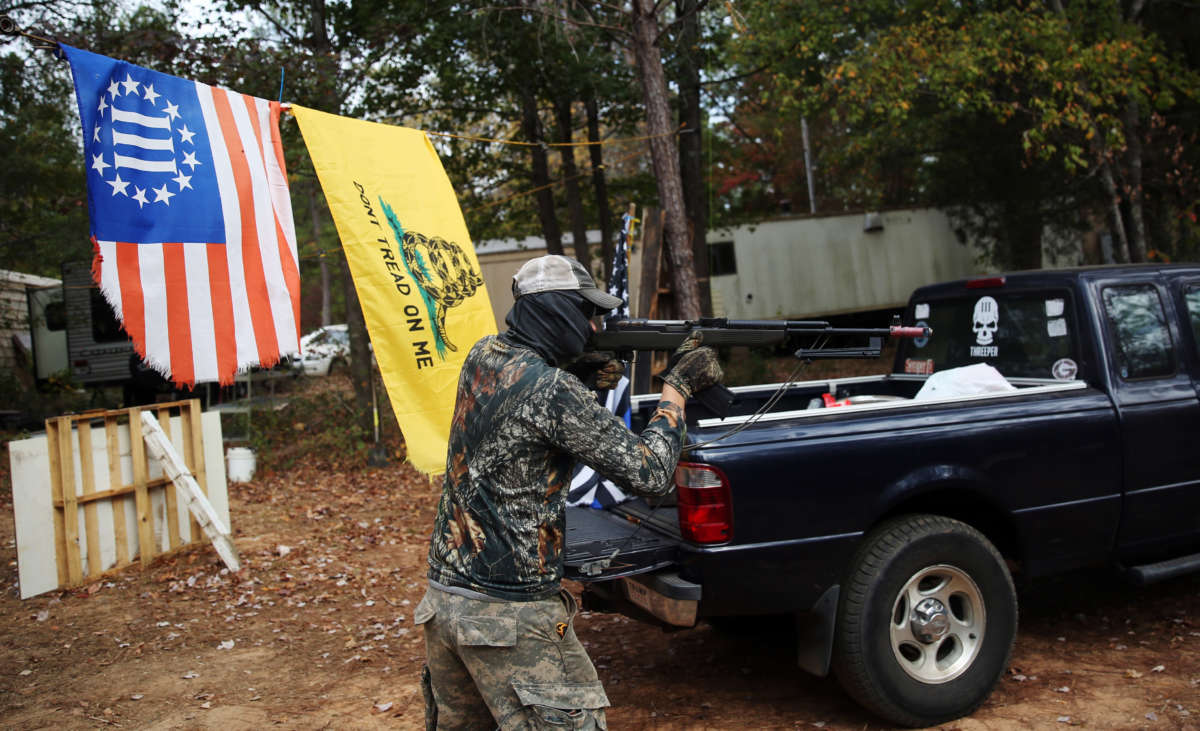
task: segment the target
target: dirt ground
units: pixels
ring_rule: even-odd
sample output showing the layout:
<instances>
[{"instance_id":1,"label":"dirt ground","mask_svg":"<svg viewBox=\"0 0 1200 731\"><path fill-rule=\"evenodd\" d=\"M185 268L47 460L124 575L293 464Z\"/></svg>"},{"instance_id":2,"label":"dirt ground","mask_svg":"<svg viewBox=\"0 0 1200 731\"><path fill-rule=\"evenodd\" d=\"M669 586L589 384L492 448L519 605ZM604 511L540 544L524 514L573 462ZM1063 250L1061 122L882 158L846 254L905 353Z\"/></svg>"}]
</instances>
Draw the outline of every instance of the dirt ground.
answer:
<instances>
[{"instance_id":1,"label":"dirt ground","mask_svg":"<svg viewBox=\"0 0 1200 731\"><path fill-rule=\"evenodd\" d=\"M6 452L0 470L0 726L9 729L67 728L220 729L422 728L423 714L417 678L425 652L411 615L424 590L424 560L434 504L432 484L407 466L333 471L304 463L230 487L231 518L244 570L230 576L208 546L75 590L20 600ZM1139 589L1118 583L1109 573L1074 576L1037 586L1021 596L1021 627L1011 667L987 703L972 716L942 727L949 729L1058 728L1200 728L1200 576ZM885 727L846 698L832 678L813 678L795 667L789 625L769 619L721 631L706 625L672 634L613 615L583 613L576 626L597 667L613 705L608 716L612 729L868 729Z\"/></svg>"}]
</instances>

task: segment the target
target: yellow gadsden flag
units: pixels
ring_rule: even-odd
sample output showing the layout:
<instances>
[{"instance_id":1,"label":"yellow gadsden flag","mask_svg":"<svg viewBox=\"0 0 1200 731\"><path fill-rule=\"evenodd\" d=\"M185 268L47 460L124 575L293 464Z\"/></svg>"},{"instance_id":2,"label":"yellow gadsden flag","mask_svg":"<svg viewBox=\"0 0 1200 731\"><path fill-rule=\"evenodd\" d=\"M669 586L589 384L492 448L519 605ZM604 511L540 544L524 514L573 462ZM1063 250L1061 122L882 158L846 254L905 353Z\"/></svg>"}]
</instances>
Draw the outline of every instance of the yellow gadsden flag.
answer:
<instances>
[{"instance_id":1,"label":"yellow gadsden flag","mask_svg":"<svg viewBox=\"0 0 1200 731\"><path fill-rule=\"evenodd\" d=\"M443 471L459 372L467 352L480 337L497 332L494 317L478 263L453 188L427 135L418 130L351 119L293 105L292 110L298 121L336 225L348 261L381 374L407 445L408 457L417 469L430 474Z\"/></svg>"}]
</instances>

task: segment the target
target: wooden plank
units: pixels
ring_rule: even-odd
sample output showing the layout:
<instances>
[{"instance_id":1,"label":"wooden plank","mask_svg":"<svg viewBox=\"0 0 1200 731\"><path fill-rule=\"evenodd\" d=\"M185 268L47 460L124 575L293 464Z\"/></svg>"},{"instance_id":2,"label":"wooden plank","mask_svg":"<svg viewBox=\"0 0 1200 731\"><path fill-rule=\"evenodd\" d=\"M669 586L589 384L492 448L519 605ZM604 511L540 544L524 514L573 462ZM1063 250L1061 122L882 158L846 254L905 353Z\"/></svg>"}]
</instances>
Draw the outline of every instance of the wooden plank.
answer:
<instances>
[{"instance_id":1,"label":"wooden plank","mask_svg":"<svg viewBox=\"0 0 1200 731\"><path fill-rule=\"evenodd\" d=\"M126 413L129 409L120 409L108 411L98 409L55 418L60 418L69 419L72 424L81 420L98 420L104 418L108 415L113 414L121 415ZM185 406L190 402L187 400L177 400L179 401L164 402L159 404L155 404L153 408L159 409L178 408Z\"/></svg>"},{"instance_id":2,"label":"wooden plank","mask_svg":"<svg viewBox=\"0 0 1200 731\"><path fill-rule=\"evenodd\" d=\"M642 262L641 280L639 284L639 294L636 310L631 316L642 318L650 318L651 304L656 298L660 276L660 266L662 250L663 222L663 210L652 207L648 207L643 210Z\"/></svg>"},{"instance_id":3,"label":"wooden plank","mask_svg":"<svg viewBox=\"0 0 1200 731\"><path fill-rule=\"evenodd\" d=\"M151 512L151 505L147 487L149 473L144 441L139 427L142 410L136 407L130 409L130 436L133 467L135 498L139 540L139 556L143 568L147 568L155 556L158 548L155 544Z\"/></svg>"},{"instance_id":4,"label":"wooden plank","mask_svg":"<svg viewBox=\"0 0 1200 731\"><path fill-rule=\"evenodd\" d=\"M85 576L90 577L103 571L103 563L100 551L100 540L98 514L98 508L94 501L87 501L83 506L85 521L85 537L87 549L87 570ZM84 496L96 492L92 447L91 420L77 422L77 430L80 459L81 492Z\"/></svg>"},{"instance_id":5,"label":"wooden plank","mask_svg":"<svg viewBox=\"0 0 1200 731\"><path fill-rule=\"evenodd\" d=\"M643 210L642 263L641 279L638 290L638 302L633 316L650 319L656 318L659 311L660 285L663 273L663 235L664 213L660 208L648 207ZM637 394L648 393L652 390L651 376L654 366L652 352L642 351L635 354L631 377L631 393Z\"/></svg>"},{"instance_id":6,"label":"wooden plank","mask_svg":"<svg viewBox=\"0 0 1200 731\"><path fill-rule=\"evenodd\" d=\"M88 497L96 499L111 498L115 551L115 567L121 567L130 563L130 556L125 515L126 500L124 495L133 492L132 486L124 486L120 466L118 422L116 414L110 412L105 415L105 426L110 490L94 493Z\"/></svg>"},{"instance_id":7,"label":"wooden plank","mask_svg":"<svg viewBox=\"0 0 1200 731\"><path fill-rule=\"evenodd\" d=\"M82 505L112 498L120 498L137 493L134 485L127 485L116 489L100 491L84 496L76 497L76 505ZM159 477L147 481L145 486L149 490L160 488L172 484L168 477ZM56 499L52 502L55 508L63 508L63 500Z\"/></svg>"},{"instance_id":8,"label":"wooden plank","mask_svg":"<svg viewBox=\"0 0 1200 731\"><path fill-rule=\"evenodd\" d=\"M180 533L177 490L174 484L170 484L165 488L164 497L165 501L166 523L168 539L168 549L174 549L182 544ZM161 406L157 410L158 421L162 427L164 435L169 443L171 439L170 408Z\"/></svg>"},{"instance_id":9,"label":"wooden plank","mask_svg":"<svg viewBox=\"0 0 1200 731\"><path fill-rule=\"evenodd\" d=\"M59 437L59 425L56 419L47 419L45 423L52 498L56 508L53 512L54 536L54 547L56 563L58 586L66 586L68 581L66 540L65 533L65 522L62 507L62 476L60 464Z\"/></svg>"},{"instance_id":10,"label":"wooden plank","mask_svg":"<svg viewBox=\"0 0 1200 731\"><path fill-rule=\"evenodd\" d=\"M67 566L67 586L73 586L82 582L83 574L79 547L78 524L78 515L73 448L71 438L72 422L70 418L58 417L59 436L57 441L59 454L61 495L63 502L64 541Z\"/></svg>"},{"instance_id":11,"label":"wooden plank","mask_svg":"<svg viewBox=\"0 0 1200 731\"><path fill-rule=\"evenodd\" d=\"M170 407L164 406L158 406L157 411L156 418L167 440L170 441L172 437L172 428L170 422Z\"/></svg>"},{"instance_id":12,"label":"wooden plank","mask_svg":"<svg viewBox=\"0 0 1200 731\"><path fill-rule=\"evenodd\" d=\"M199 399L191 399L186 408L181 409L181 422L183 428L185 451L185 464L192 473L201 493L208 495L203 443L202 411ZM189 523L191 542L199 542L202 534L199 523L194 516L190 516Z\"/></svg>"},{"instance_id":13,"label":"wooden plank","mask_svg":"<svg viewBox=\"0 0 1200 731\"><path fill-rule=\"evenodd\" d=\"M240 558L230 535L228 527L223 524L205 495L201 492L193 477L187 469L178 453L167 439L152 414L144 413L141 417L142 431L147 449L160 463L177 487L181 489L190 511L200 523L202 529L212 542L215 549L231 572L240 571Z\"/></svg>"}]
</instances>

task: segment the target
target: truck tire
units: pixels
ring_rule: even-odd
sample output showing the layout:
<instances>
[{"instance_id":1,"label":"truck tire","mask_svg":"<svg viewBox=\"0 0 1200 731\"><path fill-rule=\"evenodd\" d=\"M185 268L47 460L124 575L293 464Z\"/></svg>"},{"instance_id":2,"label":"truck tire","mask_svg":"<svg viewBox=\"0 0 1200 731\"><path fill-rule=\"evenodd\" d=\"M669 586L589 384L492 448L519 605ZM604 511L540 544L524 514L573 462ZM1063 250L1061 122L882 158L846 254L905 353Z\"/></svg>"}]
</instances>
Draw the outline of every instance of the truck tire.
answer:
<instances>
[{"instance_id":1,"label":"truck tire","mask_svg":"<svg viewBox=\"0 0 1200 731\"><path fill-rule=\"evenodd\" d=\"M839 603L833 663L839 682L854 699L883 718L900 725L918 727L939 724L971 713L986 699L1008 664L1017 631L1017 605L1015 588L1003 558L982 533L960 521L936 515L910 515L888 520L869 533L854 557Z\"/></svg>"}]
</instances>

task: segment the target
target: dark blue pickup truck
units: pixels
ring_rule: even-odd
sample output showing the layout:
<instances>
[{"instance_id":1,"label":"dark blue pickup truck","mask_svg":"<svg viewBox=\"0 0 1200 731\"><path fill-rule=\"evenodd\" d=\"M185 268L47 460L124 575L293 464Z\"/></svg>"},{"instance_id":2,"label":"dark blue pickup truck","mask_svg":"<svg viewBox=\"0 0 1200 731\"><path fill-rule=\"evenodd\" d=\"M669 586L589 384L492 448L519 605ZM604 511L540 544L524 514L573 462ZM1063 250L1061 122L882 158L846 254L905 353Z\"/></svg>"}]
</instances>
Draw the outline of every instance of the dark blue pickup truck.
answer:
<instances>
[{"instance_id":1,"label":"dark blue pickup truck","mask_svg":"<svg viewBox=\"0 0 1200 731\"><path fill-rule=\"evenodd\" d=\"M1015 583L1100 563L1118 566L1136 583L1152 582L1200 568L1200 266L1127 266L1018 273L922 287L911 296L904 322L930 325L933 337L900 343L891 375L739 387L731 416L709 419L699 404L689 405L688 449L676 472L677 491L658 503L635 500L605 511L576 508L568 510L567 576L583 582L586 605L676 626L691 626L701 618L796 613L801 667L823 676L832 668L849 694L882 717L905 726L931 725L968 714L984 701L1008 664L1017 626ZM636 402L635 423L653 404L649 397Z\"/></svg>"}]
</instances>

